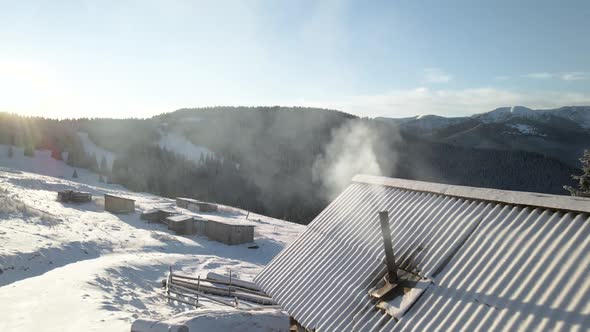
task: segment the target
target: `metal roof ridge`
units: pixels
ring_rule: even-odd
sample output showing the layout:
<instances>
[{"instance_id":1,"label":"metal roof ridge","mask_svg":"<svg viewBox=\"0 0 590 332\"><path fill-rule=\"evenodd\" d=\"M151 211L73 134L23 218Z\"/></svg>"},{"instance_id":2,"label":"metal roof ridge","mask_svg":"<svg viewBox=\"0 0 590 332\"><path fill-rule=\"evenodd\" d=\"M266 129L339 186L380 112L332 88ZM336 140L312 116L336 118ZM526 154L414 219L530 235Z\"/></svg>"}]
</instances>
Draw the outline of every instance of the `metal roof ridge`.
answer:
<instances>
[{"instance_id":1,"label":"metal roof ridge","mask_svg":"<svg viewBox=\"0 0 590 332\"><path fill-rule=\"evenodd\" d=\"M413 191L426 192L455 197L515 205L537 207L556 210L586 213L590 213L590 198L519 191L515 191L496 189L454 185L421 181L362 174L356 174L352 180L353 182L392 187Z\"/></svg>"}]
</instances>

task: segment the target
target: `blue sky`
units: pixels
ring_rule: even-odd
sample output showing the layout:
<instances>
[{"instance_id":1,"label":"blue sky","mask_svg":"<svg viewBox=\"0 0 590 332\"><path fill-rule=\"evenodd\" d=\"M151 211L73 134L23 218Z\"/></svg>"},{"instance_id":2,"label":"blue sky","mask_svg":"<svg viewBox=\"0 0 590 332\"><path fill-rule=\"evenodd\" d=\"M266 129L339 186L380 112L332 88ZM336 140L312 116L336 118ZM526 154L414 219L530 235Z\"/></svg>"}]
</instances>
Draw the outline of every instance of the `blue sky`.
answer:
<instances>
[{"instance_id":1,"label":"blue sky","mask_svg":"<svg viewBox=\"0 0 590 332\"><path fill-rule=\"evenodd\" d=\"M217 105L296 105L335 108L363 116L385 116L398 117L426 114L456 116L487 111L500 106L521 105L537 108L549 108L567 105L590 105L590 1L204 1L0 1L0 111L55 117L145 117L181 108Z\"/></svg>"}]
</instances>

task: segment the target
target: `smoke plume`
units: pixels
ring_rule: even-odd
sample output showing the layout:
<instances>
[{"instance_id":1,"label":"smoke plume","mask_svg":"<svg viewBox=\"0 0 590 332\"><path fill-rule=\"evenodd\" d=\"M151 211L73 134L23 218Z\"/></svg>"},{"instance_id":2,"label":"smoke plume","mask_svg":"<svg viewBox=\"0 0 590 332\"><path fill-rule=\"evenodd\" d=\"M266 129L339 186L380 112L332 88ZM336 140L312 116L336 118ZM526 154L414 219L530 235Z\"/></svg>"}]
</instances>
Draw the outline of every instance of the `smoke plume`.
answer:
<instances>
[{"instance_id":1,"label":"smoke plume","mask_svg":"<svg viewBox=\"0 0 590 332\"><path fill-rule=\"evenodd\" d=\"M325 198L329 200L333 198L343 190L350 182L354 175L359 174L383 175L384 171L377 154L382 144L377 130L366 122L357 120L347 122L332 132L332 138L330 142L326 147L323 155L316 159L313 165L312 173L313 181L322 185Z\"/></svg>"}]
</instances>

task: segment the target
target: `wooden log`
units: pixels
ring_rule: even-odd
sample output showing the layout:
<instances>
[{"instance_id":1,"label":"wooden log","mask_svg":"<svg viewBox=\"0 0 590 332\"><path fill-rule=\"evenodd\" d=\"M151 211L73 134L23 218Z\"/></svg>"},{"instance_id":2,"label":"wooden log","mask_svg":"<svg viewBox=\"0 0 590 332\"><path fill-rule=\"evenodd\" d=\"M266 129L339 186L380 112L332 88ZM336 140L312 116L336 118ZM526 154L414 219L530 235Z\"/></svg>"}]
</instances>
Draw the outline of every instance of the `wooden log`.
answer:
<instances>
[{"instance_id":1,"label":"wooden log","mask_svg":"<svg viewBox=\"0 0 590 332\"><path fill-rule=\"evenodd\" d=\"M262 296L268 296L267 294L261 291L258 291L247 288L241 287L234 284L230 284L227 282L205 278L201 279L185 276L180 276L176 274L172 274L175 279L194 284L193 280L199 280L206 283L212 284L211 286L215 286L213 284L217 284L227 286L229 287L222 287L217 286L215 287L227 289L239 290ZM236 280L233 278L232 282Z\"/></svg>"},{"instance_id":2,"label":"wooden log","mask_svg":"<svg viewBox=\"0 0 590 332\"><path fill-rule=\"evenodd\" d=\"M257 291L261 291L261 290L255 283L248 281L238 279L232 276L231 281L232 285L235 285L244 288L251 289ZM222 282L229 283L230 278L224 275L212 272L207 273L207 279L218 280L216 281Z\"/></svg>"},{"instance_id":3,"label":"wooden log","mask_svg":"<svg viewBox=\"0 0 590 332\"><path fill-rule=\"evenodd\" d=\"M265 305L276 305L277 303L269 297L257 295L256 294L248 293L240 291L232 291L231 294L235 297L240 299Z\"/></svg>"},{"instance_id":4,"label":"wooden log","mask_svg":"<svg viewBox=\"0 0 590 332\"><path fill-rule=\"evenodd\" d=\"M185 282L181 280L175 279L173 279L171 284L174 286L175 285L179 285L183 287L195 290L201 292L209 293L210 294L224 296L228 296L228 290L226 289L215 287L211 285L206 285L202 282L198 286L193 283Z\"/></svg>"},{"instance_id":5,"label":"wooden log","mask_svg":"<svg viewBox=\"0 0 590 332\"><path fill-rule=\"evenodd\" d=\"M235 290L228 287L226 288L217 287L211 284L207 285L202 282L197 286L193 283L172 278L171 286L175 286L178 285L185 288L190 289L196 290L198 287L198 291L215 295L224 296L235 297L252 302L263 304L277 304L269 297L264 295L252 294L251 292L247 292L239 290Z\"/></svg>"}]
</instances>

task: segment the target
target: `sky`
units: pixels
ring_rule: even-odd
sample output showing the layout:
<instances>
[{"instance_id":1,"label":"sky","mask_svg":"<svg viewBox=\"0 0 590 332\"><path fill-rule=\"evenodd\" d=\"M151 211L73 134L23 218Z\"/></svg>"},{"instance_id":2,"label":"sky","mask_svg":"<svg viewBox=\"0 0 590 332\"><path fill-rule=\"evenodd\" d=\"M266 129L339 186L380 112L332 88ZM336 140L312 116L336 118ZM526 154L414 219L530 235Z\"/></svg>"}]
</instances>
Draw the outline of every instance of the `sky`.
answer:
<instances>
[{"instance_id":1,"label":"sky","mask_svg":"<svg viewBox=\"0 0 590 332\"><path fill-rule=\"evenodd\" d=\"M459 116L484 112L503 106L521 105L533 108L551 108L569 105L590 105L590 1L530 1L476 0L452 1L310 1L306 0L182 1L10 1L0 0L0 111L60 118L83 117L147 117L181 108L223 105L294 105L337 109L365 117L403 117L424 114Z\"/></svg>"}]
</instances>

